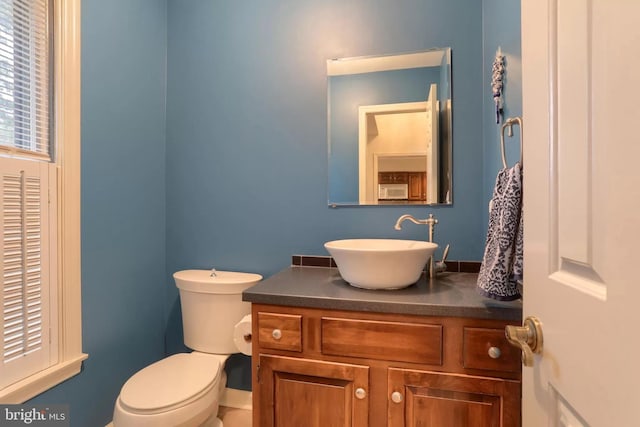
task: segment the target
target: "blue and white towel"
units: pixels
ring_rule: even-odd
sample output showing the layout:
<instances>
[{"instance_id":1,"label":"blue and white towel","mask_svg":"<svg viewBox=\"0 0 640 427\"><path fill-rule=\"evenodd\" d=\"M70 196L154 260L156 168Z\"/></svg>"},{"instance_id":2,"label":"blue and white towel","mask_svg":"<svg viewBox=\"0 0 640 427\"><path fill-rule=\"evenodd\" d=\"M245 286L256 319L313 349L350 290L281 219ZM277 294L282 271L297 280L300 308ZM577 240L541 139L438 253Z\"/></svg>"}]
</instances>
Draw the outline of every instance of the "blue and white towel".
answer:
<instances>
[{"instance_id":1,"label":"blue and white towel","mask_svg":"<svg viewBox=\"0 0 640 427\"><path fill-rule=\"evenodd\" d=\"M518 282L522 281L523 267L523 228L522 205L522 166L519 162L512 167L503 169L498 174L490 206L489 221L486 243L484 255L477 282L478 292L486 297L506 301L517 299L521 297L518 287Z\"/></svg>"}]
</instances>

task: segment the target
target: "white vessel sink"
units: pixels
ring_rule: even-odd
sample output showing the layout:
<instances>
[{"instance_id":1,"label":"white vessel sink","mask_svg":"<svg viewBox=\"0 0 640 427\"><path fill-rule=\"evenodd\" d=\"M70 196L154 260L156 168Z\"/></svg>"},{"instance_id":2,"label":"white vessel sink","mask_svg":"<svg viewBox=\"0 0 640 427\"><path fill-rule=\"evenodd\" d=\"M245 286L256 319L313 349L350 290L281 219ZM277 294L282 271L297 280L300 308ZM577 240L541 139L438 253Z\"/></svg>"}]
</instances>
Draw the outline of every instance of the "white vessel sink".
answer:
<instances>
[{"instance_id":1,"label":"white vessel sink","mask_svg":"<svg viewBox=\"0 0 640 427\"><path fill-rule=\"evenodd\" d=\"M438 246L437 244L422 241L387 239L347 239L327 242L324 246L333 258L343 279L353 286L368 289L400 289L414 284L419 278L429 258Z\"/></svg>"}]
</instances>

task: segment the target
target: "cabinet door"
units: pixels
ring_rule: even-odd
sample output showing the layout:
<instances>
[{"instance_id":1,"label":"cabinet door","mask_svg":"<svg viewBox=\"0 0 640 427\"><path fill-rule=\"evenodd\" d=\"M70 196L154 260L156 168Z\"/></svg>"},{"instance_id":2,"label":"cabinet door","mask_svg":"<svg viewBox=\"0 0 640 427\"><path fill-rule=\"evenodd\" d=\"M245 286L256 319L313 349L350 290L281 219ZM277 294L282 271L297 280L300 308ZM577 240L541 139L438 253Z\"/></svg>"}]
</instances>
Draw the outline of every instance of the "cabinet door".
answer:
<instances>
[{"instance_id":1,"label":"cabinet door","mask_svg":"<svg viewBox=\"0 0 640 427\"><path fill-rule=\"evenodd\" d=\"M422 172L409 172L408 175L408 189L409 193L408 196L409 200L426 200L426 173Z\"/></svg>"},{"instance_id":2,"label":"cabinet door","mask_svg":"<svg viewBox=\"0 0 640 427\"><path fill-rule=\"evenodd\" d=\"M378 178L379 184L404 184L408 183L408 172L378 172Z\"/></svg>"},{"instance_id":3,"label":"cabinet door","mask_svg":"<svg viewBox=\"0 0 640 427\"><path fill-rule=\"evenodd\" d=\"M329 426L342 427L368 427L369 379L369 368L364 366L277 356L259 355L260 420L260 427L325 427Z\"/></svg>"},{"instance_id":4,"label":"cabinet door","mask_svg":"<svg viewBox=\"0 0 640 427\"><path fill-rule=\"evenodd\" d=\"M424 427L520 427L520 400L521 386L519 381L463 375L390 368L388 375L388 407L389 427L419 426Z\"/></svg>"},{"instance_id":5,"label":"cabinet door","mask_svg":"<svg viewBox=\"0 0 640 427\"><path fill-rule=\"evenodd\" d=\"M378 174L378 178L379 184L389 184L394 183L394 174L391 172L379 172Z\"/></svg>"}]
</instances>

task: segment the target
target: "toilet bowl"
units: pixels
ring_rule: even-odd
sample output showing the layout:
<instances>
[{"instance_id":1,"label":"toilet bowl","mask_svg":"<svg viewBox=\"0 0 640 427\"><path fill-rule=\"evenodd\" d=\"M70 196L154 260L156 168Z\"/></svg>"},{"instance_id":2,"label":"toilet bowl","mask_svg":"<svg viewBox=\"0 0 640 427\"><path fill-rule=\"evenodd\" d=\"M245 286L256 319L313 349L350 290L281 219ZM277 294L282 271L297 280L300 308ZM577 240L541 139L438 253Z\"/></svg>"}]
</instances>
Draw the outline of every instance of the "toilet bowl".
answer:
<instances>
[{"instance_id":1,"label":"toilet bowl","mask_svg":"<svg viewBox=\"0 0 640 427\"><path fill-rule=\"evenodd\" d=\"M159 361L139 371L125 383L117 400L114 412L114 426L156 427L161 426L200 426L212 414L217 413L220 387L224 387L224 363L227 357L196 352L173 355Z\"/></svg>"},{"instance_id":2,"label":"toilet bowl","mask_svg":"<svg viewBox=\"0 0 640 427\"><path fill-rule=\"evenodd\" d=\"M185 343L194 352L176 354L149 365L132 376L123 386L115 404L113 422L113 427L222 427L222 423L216 416L218 410L220 393L226 385L225 362L231 353L237 352L233 338L234 325L250 312L250 304L241 300L242 291L261 280L262 276L255 274L218 271L214 277L208 270L186 270L173 274L179 291L182 308Z\"/></svg>"}]
</instances>

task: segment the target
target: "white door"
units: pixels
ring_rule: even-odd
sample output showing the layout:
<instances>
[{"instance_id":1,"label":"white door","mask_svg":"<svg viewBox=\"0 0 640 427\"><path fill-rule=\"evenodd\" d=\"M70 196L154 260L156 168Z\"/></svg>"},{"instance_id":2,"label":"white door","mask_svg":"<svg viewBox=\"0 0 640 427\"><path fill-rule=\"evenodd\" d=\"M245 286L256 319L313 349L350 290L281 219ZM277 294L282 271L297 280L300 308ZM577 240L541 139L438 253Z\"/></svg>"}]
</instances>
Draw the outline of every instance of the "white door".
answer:
<instances>
[{"instance_id":1,"label":"white door","mask_svg":"<svg viewBox=\"0 0 640 427\"><path fill-rule=\"evenodd\" d=\"M544 336L543 353L534 357L534 368L523 367L523 427L557 426L628 427L640 426L640 27L640 0L522 0L525 242L524 316L536 316L542 321Z\"/></svg>"}]
</instances>

